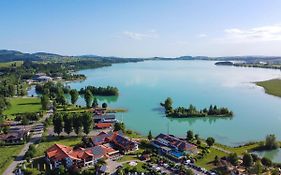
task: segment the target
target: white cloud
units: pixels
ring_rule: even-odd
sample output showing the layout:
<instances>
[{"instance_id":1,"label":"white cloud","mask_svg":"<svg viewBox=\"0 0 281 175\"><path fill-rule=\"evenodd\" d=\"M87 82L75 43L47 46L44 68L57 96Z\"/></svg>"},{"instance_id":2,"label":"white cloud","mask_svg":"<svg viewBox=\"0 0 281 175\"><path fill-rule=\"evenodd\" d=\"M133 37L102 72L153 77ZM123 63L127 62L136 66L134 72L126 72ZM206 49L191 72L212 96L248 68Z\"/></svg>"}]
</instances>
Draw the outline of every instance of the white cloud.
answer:
<instances>
[{"instance_id":1,"label":"white cloud","mask_svg":"<svg viewBox=\"0 0 281 175\"><path fill-rule=\"evenodd\" d=\"M198 35L199 38L203 38L207 37L207 34L203 33Z\"/></svg>"},{"instance_id":2,"label":"white cloud","mask_svg":"<svg viewBox=\"0 0 281 175\"><path fill-rule=\"evenodd\" d=\"M281 41L281 25L272 25L268 26L264 26L247 29L231 28L224 31L226 35L225 35L224 39L227 39L236 42L248 42L267 41Z\"/></svg>"},{"instance_id":3,"label":"white cloud","mask_svg":"<svg viewBox=\"0 0 281 175\"><path fill-rule=\"evenodd\" d=\"M158 38L158 35L156 31L152 30L151 31L146 33L142 33L127 31L123 32L123 35L131 39L136 40L151 39Z\"/></svg>"}]
</instances>

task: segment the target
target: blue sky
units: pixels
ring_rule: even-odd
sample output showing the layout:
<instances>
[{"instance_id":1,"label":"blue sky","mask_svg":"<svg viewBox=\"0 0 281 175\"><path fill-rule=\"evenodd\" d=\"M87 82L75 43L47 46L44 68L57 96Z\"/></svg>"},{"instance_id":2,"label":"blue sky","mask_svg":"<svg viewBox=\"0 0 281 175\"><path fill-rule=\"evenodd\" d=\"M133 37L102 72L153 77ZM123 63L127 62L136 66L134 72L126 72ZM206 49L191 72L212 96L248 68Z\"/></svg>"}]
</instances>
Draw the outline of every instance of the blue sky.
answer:
<instances>
[{"instance_id":1,"label":"blue sky","mask_svg":"<svg viewBox=\"0 0 281 175\"><path fill-rule=\"evenodd\" d=\"M0 0L0 49L12 49L27 52L33 52L42 51L70 55L93 54L108 56L139 57L194 55L219 56L242 55L281 55L281 0L275 0L160 0L141 0L137 1L131 0L60 0Z\"/></svg>"}]
</instances>

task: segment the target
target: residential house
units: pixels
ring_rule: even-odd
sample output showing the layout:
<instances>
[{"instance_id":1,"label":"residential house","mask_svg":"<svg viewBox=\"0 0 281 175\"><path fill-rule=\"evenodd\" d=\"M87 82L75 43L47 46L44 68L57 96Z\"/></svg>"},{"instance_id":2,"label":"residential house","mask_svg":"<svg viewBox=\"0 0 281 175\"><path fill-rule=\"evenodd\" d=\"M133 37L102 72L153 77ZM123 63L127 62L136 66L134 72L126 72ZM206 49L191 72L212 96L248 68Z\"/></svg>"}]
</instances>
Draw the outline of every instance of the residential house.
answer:
<instances>
[{"instance_id":1,"label":"residential house","mask_svg":"<svg viewBox=\"0 0 281 175\"><path fill-rule=\"evenodd\" d=\"M95 128L100 129L104 129L112 127L112 124L110 123L96 123L95 126Z\"/></svg>"},{"instance_id":2,"label":"residential house","mask_svg":"<svg viewBox=\"0 0 281 175\"><path fill-rule=\"evenodd\" d=\"M108 144L115 149L116 149L125 154L133 151L138 150L138 144L135 142L124 136L122 131L119 131L113 132L112 131L108 133L102 132L98 134L98 135L91 138L93 144L96 145L101 145Z\"/></svg>"},{"instance_id":3,"label":"residential house","mask_svg":"<svg viewBox=\"0 0 281 175\"><path fill-rule=\"evenodd\" d=\"M197 153L197 149L196 145L191 144L186 141L176 137L172 135L160 134L151 142L152 146L153 146L159 150L159 152L167 155L177 160L179 160L183 158L185 154L192 154Z\"/></svg>"},{"instance_id":4,"label":"residential house","mask_svg":"<svg viewBox=\"0 0 281 175\"><path fill-rule=\"evenodd\" d=\"M95 146L91 148L79 148L75 149L71 147L62 145L60 144L54 144L54 145L47 149L46 151L45 158L50 165L50 169L57 168L61 165L63 165L69 168L73 166L80 168L94 165L97 161L103 158L107 158L116 153L117 151L111 148L104 145Z\"/></svg>"},{"instance_id":5,"label":"residential house","mask_svg":"<svg viewBox=\"0 0 281 175\"><path fill-rule=\"evenodd\" d=\"M24 140L28 137L29 133L29 131L28 130L20 129L18 130L8 130L10 131L6 134L0 134L0 140L5 143L19 143L24 142Z\"/></svg>"},{"instance_id":6,"label":"residential house","mask_svg":"<svg viewBox=\"0 0 281 175\"><path fill-rule=\"evenodd\" d=\"M102 114L100 115L94 114L93 118L95 123L101 123L99 122L106 123L113 123L117 122L116 116L113 114Z\"/></svg>"}]
</instances>

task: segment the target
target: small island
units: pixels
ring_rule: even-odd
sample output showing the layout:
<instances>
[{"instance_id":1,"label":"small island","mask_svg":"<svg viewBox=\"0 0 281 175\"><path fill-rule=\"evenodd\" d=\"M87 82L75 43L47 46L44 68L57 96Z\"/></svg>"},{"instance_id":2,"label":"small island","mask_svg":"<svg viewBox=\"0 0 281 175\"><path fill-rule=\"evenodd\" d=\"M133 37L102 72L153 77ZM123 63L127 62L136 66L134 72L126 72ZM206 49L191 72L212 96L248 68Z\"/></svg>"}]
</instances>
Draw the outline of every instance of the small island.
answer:
<instances>
[{"instance_id":1,"label":"small island","mask_svg":"<svg viewBox=\"0 0 281 175\"><path fill-rule=\"evenodd\" d=\"M169 97L164 101L166 102L162 103L159 104L165 108L165 112L167 117L180 118L200 117L231 117L233 116L233 112L227 108L223 107L218 107L215 105L210 105L209 109L205 108L200 110L196 109L196 107L192 105L191 104L188 108L182 107L173 108L172 105L173 102L171 98Z\"/></svg>"},{"instance_id":2,"label":"small island","mask_svg":"<svg viewBox=\"0 0 281 175\"><path fill-rule=\"evenodd\" d=\"M219 61L221 62L216 62L215 65L221 65L232 66L235 64L233 62L227 61Z\"/></svg>"}]
</instances>

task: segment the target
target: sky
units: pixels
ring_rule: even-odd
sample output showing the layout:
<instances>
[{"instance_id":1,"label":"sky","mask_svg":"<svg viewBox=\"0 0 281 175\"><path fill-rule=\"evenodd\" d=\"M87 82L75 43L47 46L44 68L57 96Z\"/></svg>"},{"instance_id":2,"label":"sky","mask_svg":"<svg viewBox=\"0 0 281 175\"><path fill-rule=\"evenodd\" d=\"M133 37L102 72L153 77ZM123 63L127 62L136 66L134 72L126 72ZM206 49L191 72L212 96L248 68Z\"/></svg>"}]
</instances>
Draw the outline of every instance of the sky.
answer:
<instances>
[{"instance_id":1,"label":"sky","mask_svg":"<svg viewBox=\"0 0 281 175\"><path fill-rule=\"evenodd\" d=\"M152 57L156 56L169 57L175 57L184 55L201 56L228 56L251 55L281 56L281 0L15 0L0 0L0 49L18 50L24 52L37 52L41 51L69 55L81 55L90 54L106 56L135 57Z\"/></svg>"}]
</instances>

